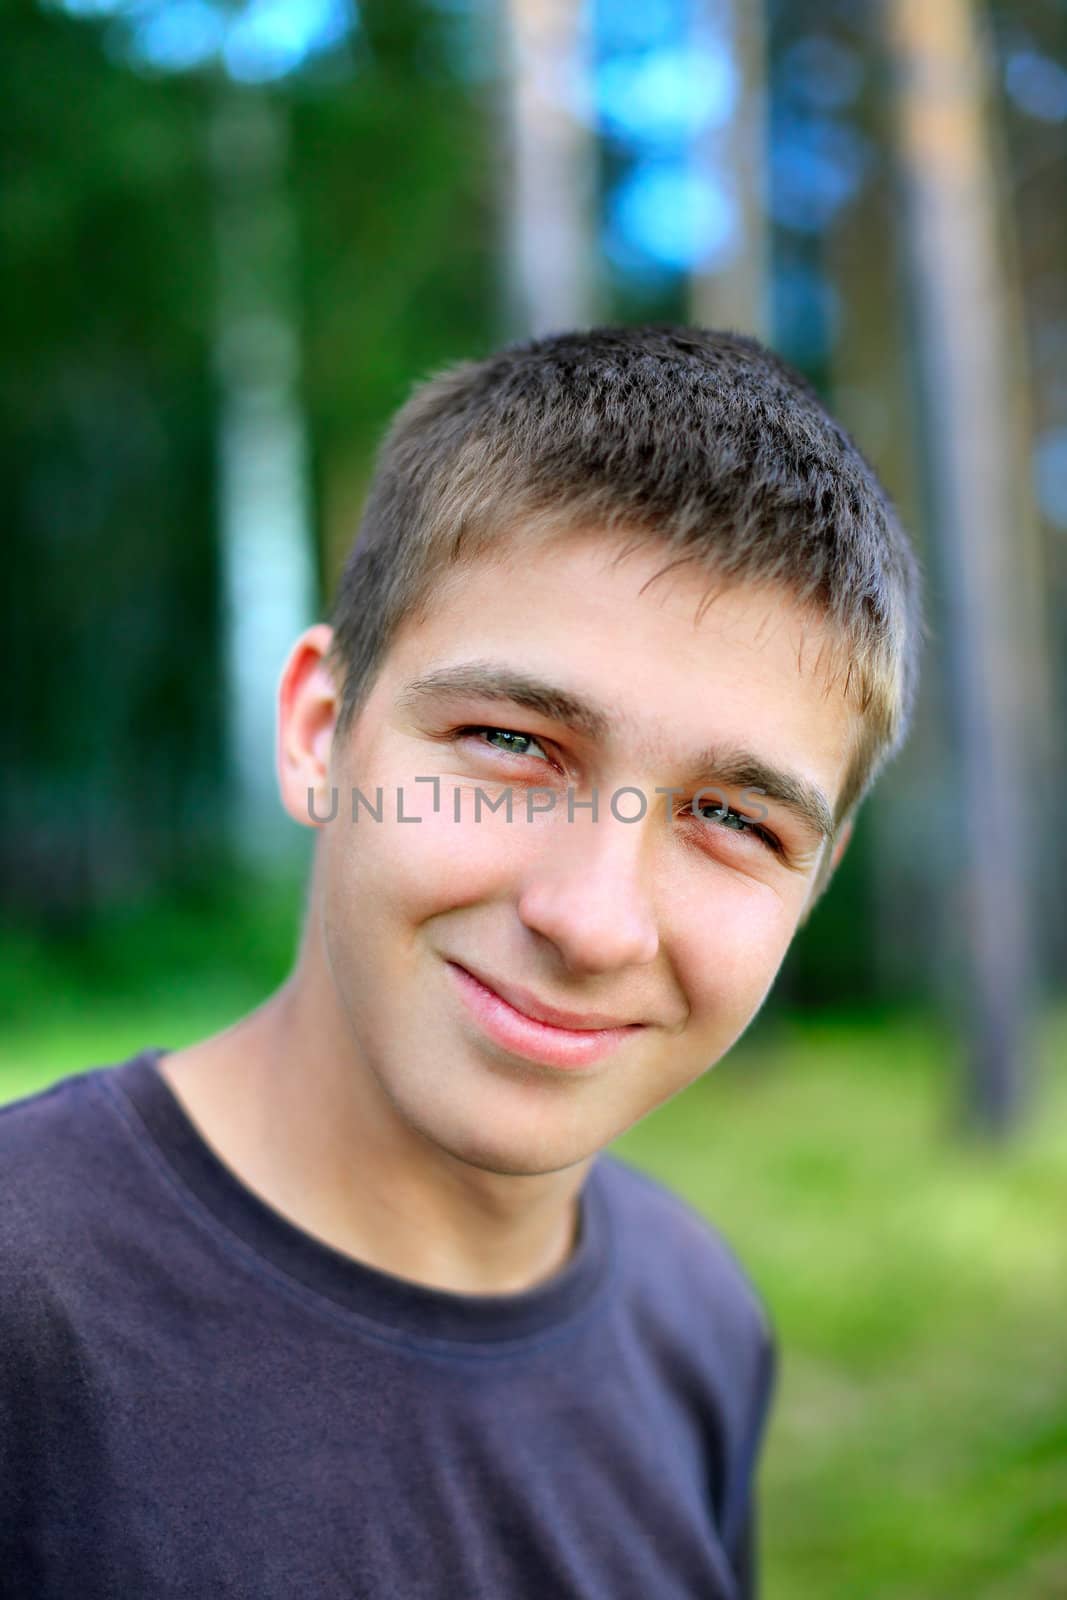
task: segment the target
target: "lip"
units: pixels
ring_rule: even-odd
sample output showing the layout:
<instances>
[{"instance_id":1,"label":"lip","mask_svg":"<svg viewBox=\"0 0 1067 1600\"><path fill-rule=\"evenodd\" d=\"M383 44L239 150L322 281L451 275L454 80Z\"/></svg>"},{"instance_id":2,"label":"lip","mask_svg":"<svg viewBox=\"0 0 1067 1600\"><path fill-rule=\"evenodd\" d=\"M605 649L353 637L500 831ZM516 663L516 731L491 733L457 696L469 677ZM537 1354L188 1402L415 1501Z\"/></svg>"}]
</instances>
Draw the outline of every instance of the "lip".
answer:
<instances>
[{"instance_id":1,"label":"lip","mask_svg":"<svg viewBox=\"0 0 1067 1600\"><path fill-rule=\"evenodd\" d=\"M596 1013L584 1013L565 1011L538 1000L532 993L521 986L503 982L487 975L472 967L452 962L474 978L483 986L504 1000L515 1010L528 1018L559 1029L576 1032L621 1029L638 1025L623 1019Z\"/></svg>"},{"instance_id":2,"label":"lip","mask_svg":"<svg viewBox=\"0 0 1067 1600\"><path fill-rule=\"evenodd\" d=\"M536 1017L513 1002L509 996L526 996L528 992L511 985L490 985L473 972L455 962L448 961L461 997L488 1037L512 1053L540 1063L561 1068L573 1068L593 1063L615 1050L629 1036L642 1028L643 1024L603 1024L585 1014L565 1013L544 1005L530 997L525 1003L535 1005L542 1016ZM579 1018L570 1028L545 1019L543 1013Z\"/></svg>"}]
</instances>

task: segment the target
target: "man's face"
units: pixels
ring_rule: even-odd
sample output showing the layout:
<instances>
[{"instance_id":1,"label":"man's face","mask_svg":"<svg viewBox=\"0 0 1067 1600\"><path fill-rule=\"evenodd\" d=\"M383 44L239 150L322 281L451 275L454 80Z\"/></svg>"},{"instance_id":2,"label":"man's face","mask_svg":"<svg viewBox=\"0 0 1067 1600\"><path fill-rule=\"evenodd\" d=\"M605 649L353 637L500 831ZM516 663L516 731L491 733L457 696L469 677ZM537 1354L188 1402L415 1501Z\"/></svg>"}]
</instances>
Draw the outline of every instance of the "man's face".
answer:
<instances>
[{"instance_id":1,"label":"man's face","mask_svg":"<svg viewBox=\"0 0 1067 1600\"><path fill-rule=\"evenodd\" d=\"M449 575L427 619L402 627L350 735L332 744L328 782L338 788L338 815L320 831L318 868L326 962L353 1050L402 1124L469 1164L502 1174L558 1171L587 1158L718 1062L756 1014L784 957L827 843L813 825L820 801L832 812L851 748L852 714L814 669L823 629L778 592L746 586L719 594L696 621L708 580L694 566L679 566L641 592L670 556L644 547L612 566L620 544L612 537L585 534ZM626 1030L605 1040L584 1029L532 1029L484 991L495 983L532 1005L612 1019ZM381 787L381 822L362 804L352 821L353 787L373 806ZM474 811L478 789L501 809ZM593 708L583 719L561 696ZM700 815L691 804L703 785Z\"/></svg>"}]
</instances>

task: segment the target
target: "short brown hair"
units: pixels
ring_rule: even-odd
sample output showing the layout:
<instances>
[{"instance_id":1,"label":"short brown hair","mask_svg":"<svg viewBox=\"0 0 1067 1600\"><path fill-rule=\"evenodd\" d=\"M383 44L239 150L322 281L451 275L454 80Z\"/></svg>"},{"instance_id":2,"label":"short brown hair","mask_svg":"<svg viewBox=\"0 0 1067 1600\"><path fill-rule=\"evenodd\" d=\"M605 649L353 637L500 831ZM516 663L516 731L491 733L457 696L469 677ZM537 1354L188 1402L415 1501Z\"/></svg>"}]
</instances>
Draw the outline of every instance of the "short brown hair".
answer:
<instances>
[{"instance_id":1,"label":"short brown hair","mask_svg":"<svg viewBox=\"0 0 1067 1600\"><path fill-rule=\"evenodd\" d=\"M845 673L844 694L861 713L859 737L836 809L836 825L855 808L906 736L915 698L923 627L918 564L888 497L864 456L803 379L754 339L698 327L601 327L516 343L482 361L459 364L420 386L398 414L381 448L359 531L341 578L331 620L336 634L329 661L343 686L338 731L345 732L370 688L400 621L426 606L440 572L543 530L609 529L664 546L673 561L698 562L719 585L749 581L776 585L829 621L838 644L830 668Z\"/></svg>"}]
</instances>

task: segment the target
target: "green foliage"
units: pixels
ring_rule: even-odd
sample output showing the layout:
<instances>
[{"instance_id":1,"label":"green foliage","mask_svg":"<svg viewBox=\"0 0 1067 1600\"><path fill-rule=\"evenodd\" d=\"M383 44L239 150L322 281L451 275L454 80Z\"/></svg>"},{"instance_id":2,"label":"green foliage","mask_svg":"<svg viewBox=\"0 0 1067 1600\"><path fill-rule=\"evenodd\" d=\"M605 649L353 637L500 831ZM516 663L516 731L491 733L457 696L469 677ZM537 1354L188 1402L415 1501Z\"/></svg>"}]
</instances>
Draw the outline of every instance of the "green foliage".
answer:
<instances>
[{"instance_id":1,"label":"green foliage","mask_svg":"<svg viewBox=\"0 0 1067 1600\"><path fill-rule=\"evenodd\" d=\"M293 879L255 880L222 870L190 879L183 892L110 906L42 939L14 923L0 929L0 1011L7 1021L0 1053L0 1094L7 1098L29 1092L57 1076L130 1054L150 1043L178 1047L220 1029L254 1006L285 978L294 954L304 892L302 883Z\"/></svg>"},{"instance_id":2,"label":"green foliage","mask_svg":"<svg viewBox=\"0 0 1067 1600\"><path fill-rule=\"evenodd\" d=\"M330 472L363 482L385 423L415 382L446 363L484 352L494 343L497 235L495 138L491 134L489 91L474 93L453 66L455 20L424 4L377 2L362 8L363 44L352 82L293 94L293 194L300 222L305 323L306 396L320 474L320 493L328 499ZM358 491L340 509L337 526L326 528L328 589L356 529Z\"/></svg>"},{"instance_id":3,"label":"green foliage","mask_svg":"<svg viewBox=\"0 0 1067 1600\"><path fill-rule=\"evenodd\" d=\"M114 27L35 5L9 15L0 65L0 134L9 162L0 198L0 331L8 358L0 385L0 463L7 492L6 554L15 577L0 597L0 666L5 686L6 783L0 801L0 892L27 919L59 927L181 875L224 836L226 689L217 523L217 238L209 132L218 94L270 94L289 142L280 204L292 209L305 402L313 441L313 468L324 544L319 563L331 578L354 531L363 479L384 420L424 372L492 342L492 144L454 60L453 20L422 0L369 0L349 64L254 92L201 76L135 71L116 55Z\"/></svg>"},{"instance_id":4,"label":"green foliage","mask_svg":"<svg viewBox=\"0 0 1067 1600\"><path fill-rule=\"evenodd\" d=\"M0 465L6 490L5 553L11 577L0 598L0 671L5 685L6 782L0 811L0 881L10 900L45 914L91 903L107 885L129 890L173 857L172 843L196 814L211 808L218 761L217 634L211 492L212 415L208 360L210 260L207 250L208 200L200 141L201 99L194 84L149 82L107 60L93 29L35 6L8 15L0 67L0 138L9 160L0 198L0 257L3 261L0 332L7 359L0 385Z\"/></svg>"}]
</instances>

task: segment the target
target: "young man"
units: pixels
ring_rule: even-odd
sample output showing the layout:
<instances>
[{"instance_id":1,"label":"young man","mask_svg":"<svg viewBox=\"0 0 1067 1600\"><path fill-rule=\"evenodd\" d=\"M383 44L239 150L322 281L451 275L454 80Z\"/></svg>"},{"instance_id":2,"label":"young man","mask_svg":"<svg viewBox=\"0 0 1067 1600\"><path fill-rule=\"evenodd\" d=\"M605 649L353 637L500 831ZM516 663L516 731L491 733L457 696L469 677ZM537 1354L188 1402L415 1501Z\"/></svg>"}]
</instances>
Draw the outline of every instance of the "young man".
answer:
<instances>
[{"instance_id":1,"label":"young man","mask_svg":"<svg viewBox=\"0 0 1067 1600\"><path fill-rule=\"evenodd\" d=\"M616 329L548 338L448 372L416 392L387 438L332 620L297 639L279 683L277 767L285 809L318 832L303 937L291 978L256 1011L216 1037L72 1078L0 1115L3 1372L0 1381L0 1594L42 1600L187 1596L393 1600L737 1600L754 1595L754 1475L772 1388L773 1340L760 1300L708 1222L603 1147L717 1063L758 1012L789 945L842 855L860 799L904 736L914 695L920 622L915 560L869 467L807 389L756 343L693 329Z\"/></svg>"}]
</instances>

